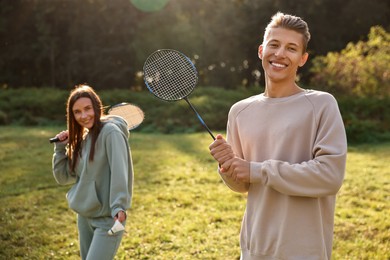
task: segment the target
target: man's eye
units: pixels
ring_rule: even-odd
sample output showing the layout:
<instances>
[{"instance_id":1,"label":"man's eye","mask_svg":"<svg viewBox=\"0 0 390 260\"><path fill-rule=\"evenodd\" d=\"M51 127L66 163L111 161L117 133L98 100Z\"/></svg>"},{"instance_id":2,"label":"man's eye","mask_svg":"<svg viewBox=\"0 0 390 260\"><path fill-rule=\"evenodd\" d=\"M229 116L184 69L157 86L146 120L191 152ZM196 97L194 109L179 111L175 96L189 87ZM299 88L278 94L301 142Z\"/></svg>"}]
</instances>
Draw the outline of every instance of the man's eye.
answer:
<instances>
[{"instance_id":1,"label":"man's eye","mask_svg":"<svg viewBox=\"0 0 390 260\"><path fill-rule=\"evenodd\" d=\"M289 51L293 51L294 52L298 51L299 48L297 46L293 45L288 45L287 48Z\"/></svg>"}]
</instances>

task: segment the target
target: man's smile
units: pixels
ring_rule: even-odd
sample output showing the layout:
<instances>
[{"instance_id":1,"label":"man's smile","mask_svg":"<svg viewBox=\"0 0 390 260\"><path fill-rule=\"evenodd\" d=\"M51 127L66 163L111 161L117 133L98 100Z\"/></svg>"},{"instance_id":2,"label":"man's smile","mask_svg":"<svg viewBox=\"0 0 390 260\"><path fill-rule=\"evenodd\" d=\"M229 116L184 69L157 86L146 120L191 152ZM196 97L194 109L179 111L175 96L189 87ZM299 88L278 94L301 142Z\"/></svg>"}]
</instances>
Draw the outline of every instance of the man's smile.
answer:
<instances>
[{"instance_id":1,"label":"man's smile","mask_svg":"<svg viewBox=\"0 0 390 260\"><path fill-rule=\"evenodd\" d=\"M270 64L275 67L281 68L285 68L289 65L283 64L278 62L270 61Z\"/></svg>"}]
</instances>

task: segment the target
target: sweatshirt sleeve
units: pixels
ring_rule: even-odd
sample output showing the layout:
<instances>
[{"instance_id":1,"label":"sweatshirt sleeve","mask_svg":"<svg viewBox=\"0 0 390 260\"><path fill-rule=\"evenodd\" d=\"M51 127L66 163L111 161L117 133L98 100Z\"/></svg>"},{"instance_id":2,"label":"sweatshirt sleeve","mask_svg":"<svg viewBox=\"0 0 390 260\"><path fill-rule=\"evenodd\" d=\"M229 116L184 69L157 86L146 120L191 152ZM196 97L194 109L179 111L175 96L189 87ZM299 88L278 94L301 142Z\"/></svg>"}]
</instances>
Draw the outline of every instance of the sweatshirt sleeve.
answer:
<instances>
[{"instance_id":1,"label":"sweatshirt sleeve","mask_svg":"<svg viewBox=\"0 0 390 260\"><path fill-rule=\"evenodd\" d=\"M66 153L66 144L59 143L55 143L54 150L54 152L52 160L52 167L53 175L57 183L61 185L65 185L74 183L76 180L76 176L71 174L71 172L68 161L68 157Z\"/></svg>"},{"instance_id":2,"label":"sweatshirt sleeve","mask_svg":"<svg viewBox=\"0 0 390 260\"><path fill-rule=\"evenodd\" d=\"M120 131L113 131L108 134L106 141L107 154L111 172L110 195L109 201L111 210L112 218L121 210L125 211L129 208L132 198L133 174L132 162L130 150L127 139Z\"/></svg>"},{"instance_id":3,"label":"sweatshirt sleeve","mask_svg":"<svg viewBox=\"0 0 390 260\"><path fill-rule=\"evenodd\" d=\"M232 122L231 118L233 118L232 113L232 108L229 113L229 117L227 125L227 133L226 138L227 142L231 145L233 150L236 154L242 158L243 154L241 147L240 142L239 136L234 125ZM218 172L220 175L224 183L233 191L240 193L244 193L248 192L249 188L249 184L247 183L240 182L235 180L231 177L225 175L220 172L220 168L218 168Z\"/></svg>"},{"instance_id":4,"label":"sweatshirt sleeve","mask_svg":"<svg viewBox=\"0 0 390 260\"><path fill-rule=\"evenodd\" d=\"M318 119L318 124L315 142L312 148L313 159L293 164L284 161L274 160L268 160L261 162L250 162L250 182L255 183L260 182L264 185L272 188L284 194L295 196L318 197L334 195L338 192L343 182L346 163L347 145L345 130L344 125L336 101L333 97L326 104L318 108L316 115Z\"/></svg>"}]
</instances>

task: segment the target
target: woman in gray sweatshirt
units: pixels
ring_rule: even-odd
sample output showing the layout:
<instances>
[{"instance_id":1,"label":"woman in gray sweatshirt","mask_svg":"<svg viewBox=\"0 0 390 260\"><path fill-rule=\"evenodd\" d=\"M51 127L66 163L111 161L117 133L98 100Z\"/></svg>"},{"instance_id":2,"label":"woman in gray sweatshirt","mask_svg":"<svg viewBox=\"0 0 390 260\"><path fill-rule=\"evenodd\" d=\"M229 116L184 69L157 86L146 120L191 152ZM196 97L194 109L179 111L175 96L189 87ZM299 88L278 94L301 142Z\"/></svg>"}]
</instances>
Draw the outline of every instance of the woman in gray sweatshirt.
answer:
<instances>
[{"instance_id":1,"label":"woman in gray sweatshirt","mask_svg":"<svg viewBox=\"0 0 390 260\"><path fill-rule=\"evenodd\" d=\"M79 236L81 259L113 259L117 251L123 235L123 231L109 235L108 232L117 220L124 225L127 217L126 211L130 206L132 197L133 177L133 172L131 155L128 138L127 122L120 117L103 115L103 106L99 97L91 87L86 85L78 85L70 94L67 104L67 130L57 134L59 141L55 143L52 165L54 178L61 185L74 184L66 195L70 208L77 213L77 221Z\"/></svg>"}]
</instances>

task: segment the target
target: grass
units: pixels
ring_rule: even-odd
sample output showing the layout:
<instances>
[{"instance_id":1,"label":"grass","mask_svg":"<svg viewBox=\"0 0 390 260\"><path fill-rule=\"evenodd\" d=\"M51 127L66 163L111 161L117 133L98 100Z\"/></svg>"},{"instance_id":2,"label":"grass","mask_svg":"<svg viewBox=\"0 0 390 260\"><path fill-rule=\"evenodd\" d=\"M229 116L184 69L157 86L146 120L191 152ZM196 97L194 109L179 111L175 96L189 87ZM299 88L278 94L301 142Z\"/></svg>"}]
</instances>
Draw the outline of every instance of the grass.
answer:
<instances>
[{"instance_id":1,"label":"grass","mask_svg":"<svg viewBox=\"0 0 390 260\"><path fill-rule=\"evenodd\" d=\"M130 212L126 232L116 259L239 259L239 231L246 200L245 195L233 193L222 183L216 171L216 165L208 152L208 145L212 141L208 133L166 135L141 133L134 131L130 136L135 172L135 180L133 206ZM52 177L51 168L52 145L47 142L49 138L61 129L46 127L15 127L0 127L0 228L0 259L79 259L79 255L75 214L69 209L65 200L65 195L69 187L58 186ZM339 194L336 211L333 259L390 259L390 221L389 217L390 171L390 143L379 145L363 145L350 147L345 182Z\"/></svg>"}]
</instances>

